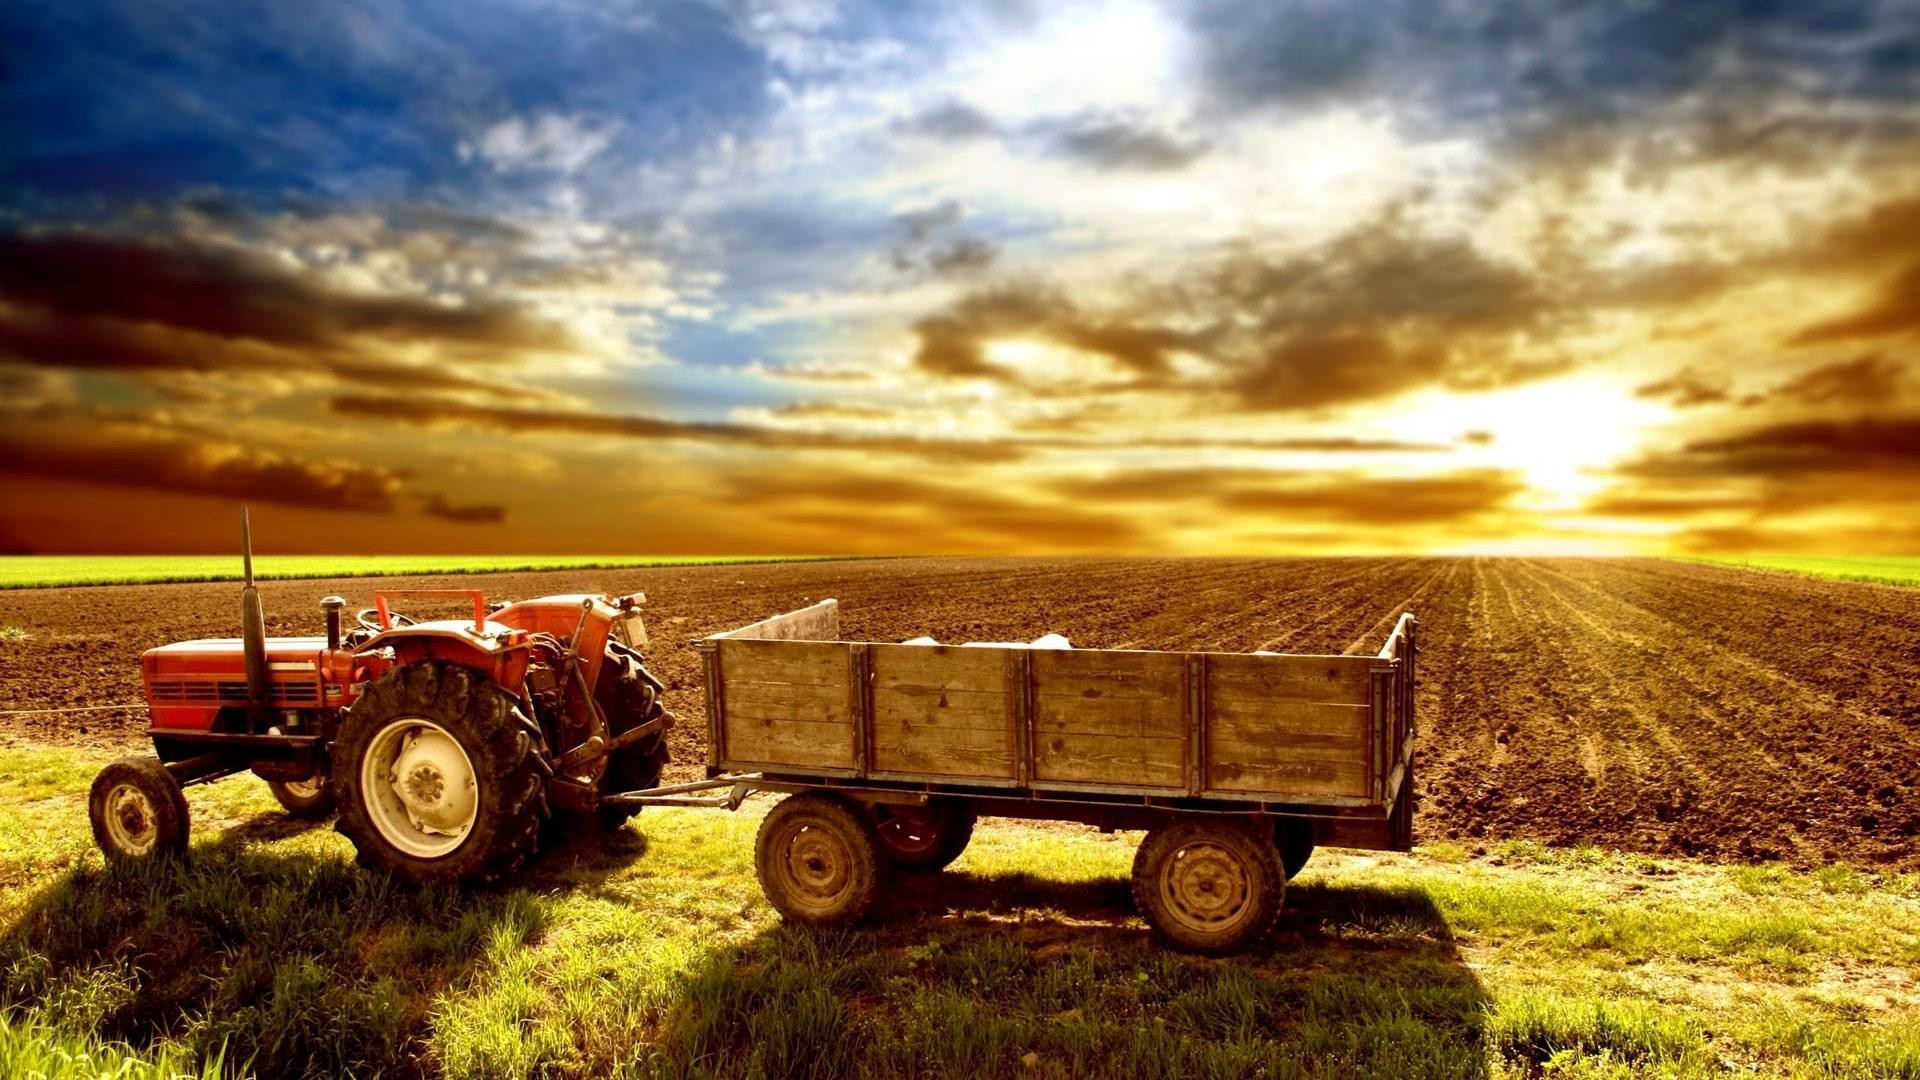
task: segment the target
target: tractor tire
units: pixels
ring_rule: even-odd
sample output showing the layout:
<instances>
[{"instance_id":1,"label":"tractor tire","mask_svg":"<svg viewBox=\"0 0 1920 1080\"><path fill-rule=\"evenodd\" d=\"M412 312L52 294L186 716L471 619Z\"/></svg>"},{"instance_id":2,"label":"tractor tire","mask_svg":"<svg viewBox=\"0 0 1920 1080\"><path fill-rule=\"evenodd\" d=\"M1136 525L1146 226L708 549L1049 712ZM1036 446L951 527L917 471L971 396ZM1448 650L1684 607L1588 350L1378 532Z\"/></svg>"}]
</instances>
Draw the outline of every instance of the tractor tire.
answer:
<instances>
[{"instance_id":1,"label":"tractor tire","mask_svg":"<svg viewBox=\"0 0 1920 1080\"><path fill-rule=\"evenodd\" d=\"M922 807L904 806L876 803L869 809L878 846L892 867L904 870L935 871L946 868L965 851L974 830L976 815L972 807L964 803L935 800Z\"/></svg>"},{"instance_id":2,"label":"tractor tire","mask_svg":"<svg viewBox=\"0 0 1920 1080\"><path fill-rule=\"evenodd\" d=\"M552 768L540 757L538 730L519 710L516 699L478 671L446 662L424 661L393 669L376 681L344 712L333 752L329 786L335 790L339 813L336 828L355 845L361 864L419 885L435 882L490 882L509 876L535 853L542 824L549 814L544 783Z\"/></svg>"},{"instance_id":3,"label":"tractor tire","mask_svg":"<svg viewBox=\"0 0 1920 1080\"><path fill-rule=\"evenodd\" d=\"M1274 840L1288 881L1292 881L1308 862L1316 848L1311 820L1280 817L1274 821Z\"/></svg>"},{"instance_id":4,"label":"tractor tire","mask_svg":"<svg viewBox=\"0 0 1920 1080\"><path fill-rule=\"evenodd\" d=\"M849 926L866 917L878 895L886 867L869 820L840 799L823 794L802 793L786 798L764 817L756 839L756 872L767 900L789 921L819 927Z\"/></svg>"},{"instance_id":5,"label":"tractor tire","mask_svg":"<svg viewBox=\"0 0 1920 1080\"><path fill-rule=\"evenodd\" d=\"M624 646L610 641L594 695L607 723L610 736L615 737L660 717L665 711L660 699L661 684L644 668L640 654ZM610 794L658 787L664 766L672 761L664 726L658 734L611 754L601 781L601 793ZM640 811L640 806L602 805L597 812L598 825L605 831L616 831Z\"/></svg>"},{"instance_id":6,"label":"tractor tire","mask_svg":"<svg viewBox=\"0 0 1920 1080\"><path fill-rule=\"evenodd\" d=\"M288 815L294 818L308 820L325 818L335 810L335 795L333 786L324 772L319 772L306 781L267 781L270 791Z\"/></svg>"},{"instance_id":7,"label":"tractor tire","mask_svg":"<svg viewBox=\"0 0 1920 1080\"><path fill-rule=\"evenodd\" d=\"M1286 879L1278 852L1267 831L1234 822L1187 822L1173 823L1150 831L1138 851L1132 872L1132 891L1137 906L1162 944L1186 951L1210 955L1226 955L1246 950L1268 936L1281 911Z\"/></svg>"},{"instance_id":8,"label":"tractor tire","mask_svg":"<svg viewBox=\"0 0 1920 1080\"><path fill-rule=\"evenodd\" d=\"M89 793L89 815L94 838L110 865L128 865L155 859L169 859L183 855L188 849L191 816L180 785L155 755L126 757L110 763L96 776Z\"/></svg>"}]
</instances>

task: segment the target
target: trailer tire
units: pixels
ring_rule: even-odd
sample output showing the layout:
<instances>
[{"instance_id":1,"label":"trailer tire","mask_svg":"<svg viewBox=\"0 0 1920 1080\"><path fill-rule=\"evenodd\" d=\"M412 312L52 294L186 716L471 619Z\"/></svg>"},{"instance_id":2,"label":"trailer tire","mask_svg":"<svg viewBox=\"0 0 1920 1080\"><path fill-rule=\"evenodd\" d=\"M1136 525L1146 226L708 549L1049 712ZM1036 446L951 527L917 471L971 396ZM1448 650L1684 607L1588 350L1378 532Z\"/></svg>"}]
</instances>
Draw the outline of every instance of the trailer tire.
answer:
<instances>
[{"instance_id":1,"label":"trailer tire","mask_svg":"<svg viewBox=\"0 0 1920 1080\"><path fill-rule=\"evenodd\" d=\"M152 859L170 859L184 854L189 846L190 813L180 785L155 755L120 758L101 769L89 791L89 816L94 838L110 865L128 865Z\"/></svg>"},{"instance_id":2,"label":"trailer tire","mask_svg":"<svg viewBox=\"0 0 1920 1080\"><path fill-rule=\"evenodd\" d=\"M1286 877L1277 848L1266 831L1236 822L1185 821L1151 829L1137 852L1132 875L1132 892L1139 909L1160 942L1181 950L1210 955L1224 955L1243 951L1267 937L1277 920L1283 901Z\"/></svg>"},{"instance_id":3,"label":"trailer tire","mask_svg":"<svg viewBox=\"0 0 1920 1080\"><path fill-rule=\"evenodd\" d=\"M316 772L314 776L304 781L267 781L270 791L289 816L307 820L324 818L335 810L335 795L334 788L325 772Z\"/></svg>"},{"instance_id":4,"label":"trailer tire","mask_svg":"<svg viewBox=\"0 0 1920 1080\"><path fill-rule=\"evenodd\" d=\"M782 800L763 820L756 839L756 873L767 899L787 920L812 926L835 927L857 923L869 912L878 895L886 866L869 821L845 802L824 794L800 793Z\"/></svg>"},{"instance_id":5,"label":"trailer tire","mask_svg":"<svg viewBox=\"0 0 1920 1080\"><path fill-rule=\"evenodd\" d=\"M1311 820L1281 817L1276 819L1274 827L1274 841L1288 881L1292 881L1308 862L1316 849Z\"/></svg>"},{"instance_id":6,"label":"trailer tire","mask_svg":"<svg viewBox=\"0 0 1920 1080\"><path fill-rule=\"evenodd\" d=\"M595 695L607 723L609 736L615 737L658 718L666 712L660 699L662 686L644 667L640 654L616 642L609 641ZM658 786L665 766L672 761L666 737L671 720L656 734L610 755L600 786L603 794L643 790ZM641 806L603 803L598 809L597 823L603 831L616 831L641 810Z\"/></svg>"},{"instance_id":7,"label":"trailer tire","mask_svg":"<svg viewBox=\"0 0 1920 1080\"><path fill-rule=\"evenodd\" d=\"M494 881L512 874L536 851L541 826L548 814L543 764L538 755L536 728L518 709L516 699L477 670L446 662L424 661L393 669L373 683L343 715L334 752L330 786L336 789L339 813L336 829L353 842L362 864L414 883Z\"/></svg>"},{"instance_id":8,"label":"trailer tire","mask_svg":"<svg viewBox=\"0 0 1920 1080\"><path fill-rule=\"evenodd\" d=\"M946 868L964 852L970 841L977 819L976 811L964 802L935 800L919 807L877 803L870 807L876 841L891 866L899 869L917 871L935 871Z\"/></svg>"}]
</instances>

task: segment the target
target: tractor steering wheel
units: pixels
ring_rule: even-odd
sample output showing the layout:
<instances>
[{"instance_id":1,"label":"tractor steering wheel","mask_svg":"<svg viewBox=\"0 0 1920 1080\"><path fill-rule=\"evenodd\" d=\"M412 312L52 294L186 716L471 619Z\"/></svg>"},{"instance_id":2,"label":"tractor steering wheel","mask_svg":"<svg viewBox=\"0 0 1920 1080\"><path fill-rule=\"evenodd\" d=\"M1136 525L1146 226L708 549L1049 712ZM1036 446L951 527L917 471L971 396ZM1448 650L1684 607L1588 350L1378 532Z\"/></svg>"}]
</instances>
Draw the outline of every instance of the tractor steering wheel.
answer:
<instances>
[{"instance_id":1,"label":"tractor steering wheel","mask_svg":"<svg viewBox=\"0 0 1920 1080\"><path fill-rule=\"evenodd\" d=\"M378 610L374 608L360 609L356 614L356 620L363 628L376 634L384 632L378 621ZM401 627L414 625L417 620L397 612L389 612L389 617L393 627Z\"/></svg>"}]
</instances>

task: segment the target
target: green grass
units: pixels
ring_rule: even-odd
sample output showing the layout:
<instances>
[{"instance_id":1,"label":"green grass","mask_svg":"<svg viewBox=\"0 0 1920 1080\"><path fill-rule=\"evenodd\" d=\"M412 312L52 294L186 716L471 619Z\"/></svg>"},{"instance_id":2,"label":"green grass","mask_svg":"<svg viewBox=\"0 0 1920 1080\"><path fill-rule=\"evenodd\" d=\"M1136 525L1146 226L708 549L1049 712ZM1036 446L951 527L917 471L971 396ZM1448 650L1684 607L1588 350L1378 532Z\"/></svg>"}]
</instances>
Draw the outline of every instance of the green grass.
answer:
<instances>
[{"instance_id":1,"label":"green grass","mask_svg":"<svg viewBox=\"0 0 1920 1080\"><path fill-rule=\"evenodd\" d=\"M1721 1076L1920 1077L1920 878L1847 868L1728 867L1513 842L1479 854L1439 844L1408 857L1321 852L1295 885L1273 946L1253 957L1207 961L1154 948L1129 903L1125 877L1135 837L988 822L952 871L897 881L871 927L827 934L784 927L761 899L750 864L758 798L744 812L649 810L606 842L563 844L507 889L413 891L354 868L349 846L329 829L285 820L259 782L241 776L190 791L197 843L189 863L110 874L90 845L82 793L103 756L70 750L0 750L0 1075L166 1074L739 1077Z\"/></svg>"},{"instance_id":2,"label":"green grass","mask_svg":"<svg viewBox=\"0 0 1920 1080\"><path fill-rule=\"evenodd\" d=\"M255 577L260 580L339 577L370 577L433 574L504 572L580 568L700 565L783 561L817 556L659 556L443 555L439 556L261 555L255 558ZM0 589L85 585L240 580L242 562L237 554L140 556L36 555L0 556Z\"/></svg>"},{"instance_id":3,"label":"green grass","mask_svg":"<svg viewBox=\"0 0 1920 1080\"><path fill-rule=\"evenodd\" d=\"M1920 556L1724 556L1693 558L1687 561L1692 561L1787 572L1831 579L1906 586L1920 585Z\"/></svg>"}]
</instances>

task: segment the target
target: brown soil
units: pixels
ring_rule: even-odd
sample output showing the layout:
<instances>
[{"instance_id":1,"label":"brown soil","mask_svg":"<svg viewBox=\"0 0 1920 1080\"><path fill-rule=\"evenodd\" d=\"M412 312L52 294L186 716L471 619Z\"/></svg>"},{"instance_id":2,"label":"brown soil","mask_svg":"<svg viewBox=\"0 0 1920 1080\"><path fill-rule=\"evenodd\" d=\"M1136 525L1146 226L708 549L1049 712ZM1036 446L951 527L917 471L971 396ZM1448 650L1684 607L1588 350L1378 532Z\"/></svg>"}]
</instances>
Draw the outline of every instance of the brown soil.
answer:
<instances>
[{"instance_id":1,"label":"brown soil","mask_svg":"<svg viewBox=\"0 0 1920 1080\"><path fill-rule=\"evenodd\" d=\"M1804 865L1836 860L1920 868L1920 624L1920 591L1649 560L1404 559L1298 560L1160 559L927 559L531 573L479 577L273 582L261 586L271 634L317 633L319 596L336 591L364 607L374 587L483 587L496 598L579 590L648 593L654 669L669 683L668 705L678 714L673 775L692 776L704 759L700 668L690 640L831 595L841 598L844 635L883 642L928 633L946 641L1023 639L1058 630L1083 647L1370 652L1403 607L1422 618L1419 835L1425 839L1519 838L1728 859L1784 859ZM0 646L0 711L139 701L138 652L169 640L234 633L238 590L230 584L183 584L0 592L0 624L22 626L29 639ZM138 712L0 718L0 740L138 747L145 716Z\"/></svg>"}]
</instances>

